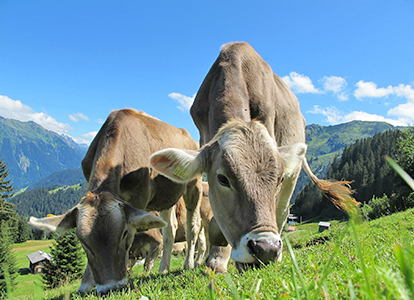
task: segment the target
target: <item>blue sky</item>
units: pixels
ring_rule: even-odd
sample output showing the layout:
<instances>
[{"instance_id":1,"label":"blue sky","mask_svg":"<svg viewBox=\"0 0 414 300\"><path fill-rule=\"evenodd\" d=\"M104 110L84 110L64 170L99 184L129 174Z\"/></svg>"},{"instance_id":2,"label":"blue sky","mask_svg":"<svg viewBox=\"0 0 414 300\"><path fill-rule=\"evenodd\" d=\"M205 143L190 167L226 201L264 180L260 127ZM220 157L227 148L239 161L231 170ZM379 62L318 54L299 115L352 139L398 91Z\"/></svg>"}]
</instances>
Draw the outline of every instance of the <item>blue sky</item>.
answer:
<instances>
[{"instance_id":1,"label":"blue sky","mask_svg":"<svg viewBox=\"0 0 414 300\"><path fill-rule=\"evenodd\" d=\"M380 1L272 1L268 0L252 1L75 1L35 1L1 0L0 5L0 116L26 121L33 120L46 128L73 137L77 142L89 143L111 111L129 106L143 111L177 127L186 128L196 140L200 137L188 111L194 96L219 53L221 45L233 41L247 41L289 86L297 96L308 124L332 125L357 119L386 121L394 125L410 125L414 123L414 0Z\"/></svg>"}]
</instances>

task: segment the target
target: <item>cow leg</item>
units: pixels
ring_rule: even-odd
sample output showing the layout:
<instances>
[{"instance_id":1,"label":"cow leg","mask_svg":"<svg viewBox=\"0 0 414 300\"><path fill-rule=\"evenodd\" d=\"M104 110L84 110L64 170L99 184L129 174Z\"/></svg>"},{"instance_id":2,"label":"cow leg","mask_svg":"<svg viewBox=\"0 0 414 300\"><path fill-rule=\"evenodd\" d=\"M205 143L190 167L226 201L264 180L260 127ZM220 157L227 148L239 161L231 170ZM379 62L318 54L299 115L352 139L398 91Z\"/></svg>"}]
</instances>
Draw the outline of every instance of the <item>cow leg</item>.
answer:
<instances>
[{"instance_id":1,"label":"cow leg","mask_svg":"<svg viewBox=\"0 0 414 300\"><path fill-rule=\"evenodd\" d=\"M154 266L156 260L160 254L161 252L161 244L155 242L151 242L150 244L150 248L147 256L145 260L144 266L144 270L148 273L150 273Z\"/></svg>"},{"instance_id":2,"label":"cow leg","mask_svg":"<svg viewBox=\"0 0 414 300\"><path fill-rule=\"evenodd\" d=\"M175 206L174 206L168 210L161 211L160 214L161 218L167 223L166 227L162 228L163 240L163 253L159 269L159 273L162 274L168 273L170 268L170 264L173 245L175 238L176 231L178 226L175 216Z\"/></svg>"},{"instance_id":3,"label":"cow leg","mask_svg":"<svg viewBox=\"0 0 414 300\"><path fill-rule=\"evenodd\" d=\"M77 293L87 293L91 291L95 286L96 285L91 268L89 264L90 263L88 263L85 269L81 284L78 290L77 289Z\"/></svg>"},{"instance_id":4,"label":"cow leg","mask_svg":"<svg viewBox=\"0 0 414 300\"><path fill-rule=\"evenodd\" d=\"M227 273L227 268L228 262L230 258L232 247L228 244L217 223L214 217L213 217L208 224L208 227L206 227L206 238L207 244L209 248L208 254L205 260L204 264L219 274Z\"/></svg>"},{"instance_id":5,"label":"cow leg","mask_svg":"<svg viewBox=\"0 0 414 300\"><path fill-rule=\"evenodd\" d=\"M201 229L198 236L198 253L195 261L195 265L196 267L201 265L203 264L203 260L207 249L205 232L204 228L201 228Z\"/></svg>"},{"instance_id":6,"label":"cow leg","mask_svg":"<svg viewBox=\"0 0 414 300\"><path fill-rule=\"evenodd\" d=\"M186 230L186 237L188 248L186 260L184 266L185 269L194 269L194 261L195 249L199 232L201 228L201 221L200 210L202 195L202 183L201 178L196 180L188 183L186 192L183 196L187 211Z\"/></svg>"}]
</instances>

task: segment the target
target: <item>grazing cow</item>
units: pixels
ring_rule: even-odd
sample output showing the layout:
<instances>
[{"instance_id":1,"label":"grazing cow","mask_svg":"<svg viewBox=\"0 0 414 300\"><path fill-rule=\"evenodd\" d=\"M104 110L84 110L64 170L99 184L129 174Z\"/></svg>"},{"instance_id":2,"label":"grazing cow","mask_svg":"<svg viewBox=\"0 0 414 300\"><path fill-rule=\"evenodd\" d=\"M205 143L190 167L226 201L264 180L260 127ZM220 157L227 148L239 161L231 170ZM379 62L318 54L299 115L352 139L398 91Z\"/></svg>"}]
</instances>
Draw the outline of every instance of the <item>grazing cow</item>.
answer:
<instances>
[{"instance_id":1,"label":"grazing cow","mask_svg":"<svg viewBox=\"0 0 414 300\"><path fill-rule=\"evenodd\" d=\"M189 249L185 264L185 268L194 268L194 250L200 226L199 208L201 200L201 177L184 183L176 183L151 170L148 157L155 151L170 147L197 150L199 147L186 130L174 127L144 113L131 109L121 109L111 113L91 144L85 157L81 163L85 177L88 181L88 192L81 202L64 215L41 219L31 218L30 223L36 226L62 231L76 227L76 233L87 255L88 263L78 292L89 292L95 285L99 294L125 286L127 282L127 273L128 253L136 232L170 225L170 208L183 196L187 209L187 238ZM163 249L165 253L171 252L173 242L171 225L163 228ZM163 211L161 215L167 224L159 218L141 210L152 211ZM160 267L160 272L169 271L169 262L165 261Z\"/></svg>"},{"instance_id":2,"label":"grazing cow","mask_svg":"<svg viewBox=\"0 0 414 300\"><path fill-rule=\"evenodd\" d=\"M200 143L202 147L198 152L167 149L154 153L150 159L153 168L176 182L186 182L206 172L210 189L209 196L214 216L222 235L217 232L213 242L210 235L210 242L219 246L232 245L231 256L236 262L244 264L264 264L281 259L282 241L280 234L285 224L289 210L289 202L302 167L321 191L335 204L343 208L354 205L355 201L350 195L349 182L331 182L318 179L311 171L306 160L305 121L300 111L298 100L282 80L274 74L271 68L248 43L230 43L223 46L219 55L203 82L191 108L191 114L200 134ZM222 257L217 263L227 263L229 258Z\"/></svg>"}]
</instances>

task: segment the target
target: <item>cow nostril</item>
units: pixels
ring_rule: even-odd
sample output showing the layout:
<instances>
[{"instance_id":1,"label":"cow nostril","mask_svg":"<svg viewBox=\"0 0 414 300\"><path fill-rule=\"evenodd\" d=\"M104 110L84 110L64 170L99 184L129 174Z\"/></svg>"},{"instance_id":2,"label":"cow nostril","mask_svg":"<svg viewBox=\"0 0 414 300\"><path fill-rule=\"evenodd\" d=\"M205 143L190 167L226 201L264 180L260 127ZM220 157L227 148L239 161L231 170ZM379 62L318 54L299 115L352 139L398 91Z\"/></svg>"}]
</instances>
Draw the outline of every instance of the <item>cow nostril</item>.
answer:
<instances>
[{"instance_id":1,"label":"cow nostril","mask_svg":"<svg viewBox=\"0 0 414 300\"><path fill-rule=\"evenodd\" d=\"M247 244L249 251L252 255L259 255L262 251L262 249L258 246L256 241L254 240L249 240Z\"/></svg>"},{"instance_id":2,"label":"cow nostril","mask_svg":"<svg viewBox=\"0 0 414 300\"><path fill-rule=\"evenodd\" d=\"M267 264L271 261L274 261L278 256L282 248L282 243L279 239L275 241L269 241L260 239L258 240L250 240L247 242L247 246L250 254L252 254L256 259L265 264Z\"/></svg>"}]
</instances>

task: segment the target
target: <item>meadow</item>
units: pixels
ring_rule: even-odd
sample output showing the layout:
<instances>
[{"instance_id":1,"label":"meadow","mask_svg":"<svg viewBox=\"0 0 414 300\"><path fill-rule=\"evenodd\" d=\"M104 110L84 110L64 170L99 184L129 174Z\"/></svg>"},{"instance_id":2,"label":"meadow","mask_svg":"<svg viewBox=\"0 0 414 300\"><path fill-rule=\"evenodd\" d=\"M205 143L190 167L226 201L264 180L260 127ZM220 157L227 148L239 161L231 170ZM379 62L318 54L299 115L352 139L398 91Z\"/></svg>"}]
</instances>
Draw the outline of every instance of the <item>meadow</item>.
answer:
<instances>
[{"instance_id":1,"label":"meadow","mask_svg":"<svg viewBox=\"0 0 414 300\"><path fill-rule=\"evenodd\" d=\"M180 257L174 257L170 273L166 275L158 275L156 266L149 275L144 273L142 266L135 266L130 273L128 289L106 295L105 299L140 299L143 295L149 299L414 299L414 277L413 273L414 257L414 209L368 222L333 222L330 230L318 234L318 223L301 224L296 227L296 231L284 234L284 257L281 263L269 265L259 269L253 269L241 274L230 262L227 275L218 275L203 267L187 271L182 270L184 259ZM79 286L80 280L64 285L60 288L51 290L41 290L41 276L29 274L19 276L17 289L11 294L11 299L101 299L96 294L79 295L73 294ZM20 245L16 244L14 250L18 259L19 266L27 267L28 261L25 255L36 250L36 243L39 249L47 250L51 241L31 241Z\"/></svg>"}]
</instances>

